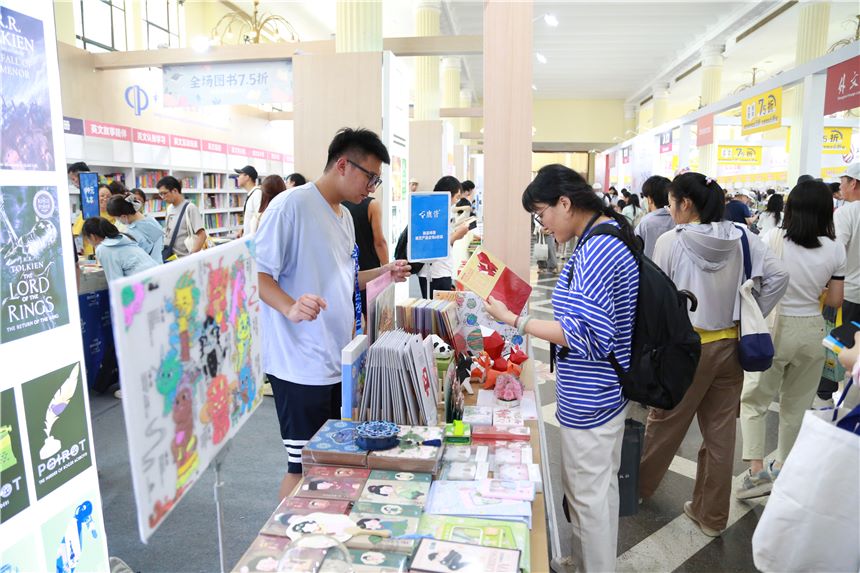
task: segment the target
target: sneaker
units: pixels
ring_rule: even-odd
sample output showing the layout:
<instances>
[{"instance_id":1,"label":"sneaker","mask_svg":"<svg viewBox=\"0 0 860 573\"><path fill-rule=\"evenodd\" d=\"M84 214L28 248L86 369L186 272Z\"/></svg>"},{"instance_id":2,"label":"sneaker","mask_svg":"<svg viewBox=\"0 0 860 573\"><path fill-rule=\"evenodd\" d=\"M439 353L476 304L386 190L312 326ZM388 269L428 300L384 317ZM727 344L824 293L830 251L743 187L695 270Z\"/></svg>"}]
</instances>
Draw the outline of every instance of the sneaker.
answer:
<instances>
[{"instance_id":1,"label":"sneaker","mask_svg":"<svg viewBox=\"0 0 860 573\"><path fill-rule=\"evenodd\" d=\"M269 382L265 382L262 387L262 395L265 396L273 396L272 388L270 383Z\"/></svg>"},{"instance_id":2,"label":"sneaker","mask_svg":"<svg viewBox=\"0 0 860 573\"><path fill-rule=\"evenodd\" d=\"M823 409L830 409L834 408L834 402L832 397L827 399L823 399L816 395L814 398L812 405L812 409L816 410Z\"/></svg>"},{"instance_id":3,"label":"sneaker","mask_svg":"<svg viewBox=\"0 0 860 573\"><path fill-rule=\"evenodd\" d=\"M773 478L767 467L754 475L749 469L744 477L742 483L735 493L737 499L742 500L765 496L771 493L773 482Z\"/></svg>"},{"instance_id":4,"label":"sneaker","mask_svg":"<svg viewBox=\"0 0 860 573\"><path fill-rule=\"evenodd\" d=\"M122 399L122 394L121 389L119 389L114 392L114 397L117 399Z\"/></svg>"},{"instance_id":5,"label":"sneaker","mask_svg":"<svg viewBox=\"0 0 860 573\"><path fill-rule=\"evenodd\" d=\"M775 460L771 460L767 466L767 470L770 476L771 481L775 481L780 473L780 469L774 467Z\"/></svg>"},{"instance_id":6,"label":"sneaker","mask_svg":"<svg viewBox=\"0 0 860 573\"><path fill-rule=\"evenodd\" d=\"M553 573L575 573L576 569L571 556L565 556L551 559L550 568Z\"/></svg>"},{"instance_id":7,"label":"sneaker","mask_svg":"<svg viewBox=\"0 0 860 573\"><path fill-rule=\"evenodd\" d=\"M692 509L692 501L686 501L683 508L686 516L698 525L703 534L710 537L718 537L721 535L721 531L713 529L702 524L694 515Z\"/></svg>"}]
</instances>

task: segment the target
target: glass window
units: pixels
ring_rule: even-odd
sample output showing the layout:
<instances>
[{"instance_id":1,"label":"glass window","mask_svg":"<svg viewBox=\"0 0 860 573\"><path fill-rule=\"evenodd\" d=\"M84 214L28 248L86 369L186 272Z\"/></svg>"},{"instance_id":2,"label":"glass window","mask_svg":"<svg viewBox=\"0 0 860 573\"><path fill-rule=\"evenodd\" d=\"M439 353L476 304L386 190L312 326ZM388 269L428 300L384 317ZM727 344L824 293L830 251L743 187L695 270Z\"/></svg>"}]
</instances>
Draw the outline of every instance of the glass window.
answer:
<instances>
[{"instance_id":1,"label":"glass window","mask_svg":"<svg viewBox=\"0 0 860 573\"><path fill-rule=\"evenodd\" d=\"M88 50L101 52L127 49L125 14L125 0L73 0L73 6L75 17L76 45Z\"/></svg>"},{"instance_id":2,"label":"glass window","mask_svg":"<svg viewBox=\"0 0 860 573\"><path fill-rule=\"evenodd\" d=\"M168 32L154 25L150 24L147 26L148 30L148 49L157 49L162 45L170 45L170 38Z\"/></svg>"},{"instance_id":3,"label":"glass window","mask_svg":"<svg viewBox=\"0 0 860 573\"><path fill-rule=\"evenodd\" d=\"M169 23L168 16L169 4L168 0L146 0L146 19L148 23L154 24L166 30L169 30Z\"/></svg>"},{"instance_id":4,"label":"glass window","mask_svg":"<svg viewBox=\"0 0 860 573\"><path fill-rule=\"evenodd\" d=\"M73 2L73 7L75 30L75 34L77 38L81 38L83 35L82 29L82 25L81 2ZM82 41L80 46L82 48Z\"/></svg>"},{"instance_id":5,"label":"glass window","mask_svg":"<svg viewBox=\"0 0 860 573\"><path fill-rule=\"evenodd\" d=\"M85 41L90 40L109 47L112 46L112 32L111 9L110 5L100 0L84 0L82 10L82 14L84 18L83 27L85 35Z\"/></svg>"},{"instance_id":6,"label":"glass window","mask_svg":"<svg viewBox=\"0 0 860 573\"><path fill-rule=\"evenodd\" d=\"M114 34L113 39L113 46L116 50L125 51L127 48L126 27L125 20L125 13L121 8L113 7L113 30Z\"/></svg>"}]
</instances>

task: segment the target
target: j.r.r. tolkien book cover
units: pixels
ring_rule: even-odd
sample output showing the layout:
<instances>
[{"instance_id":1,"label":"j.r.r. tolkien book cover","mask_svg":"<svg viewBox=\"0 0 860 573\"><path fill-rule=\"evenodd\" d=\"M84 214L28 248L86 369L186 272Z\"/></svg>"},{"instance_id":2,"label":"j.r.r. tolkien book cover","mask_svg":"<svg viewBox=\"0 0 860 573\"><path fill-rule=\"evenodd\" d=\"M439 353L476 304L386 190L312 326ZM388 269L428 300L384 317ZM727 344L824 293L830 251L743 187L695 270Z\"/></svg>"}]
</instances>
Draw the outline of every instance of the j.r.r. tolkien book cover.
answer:
<instances>
[{"instance_id":1,"label":"j.r.r. tolkien book cover","mask_svg":"<svg viewBox=\"0 0 860 573\"><path fill-rule=\"evenodd\" d=\"M0 344L58 327L68 323L68 315L56 187L21 187L5 186L0 189L0 289Z\"/></svg>"},{"instance_id":2,"label":"j.r.r. tolkien book cover","mask_svg":"<svg viewBox=\"0 0 860 573\"><path fill-rule=\"evenodd\" d=\"M50 105L43 22L5 7L0 7L0 32L2 36L0 43L0 114L0 169L52 171L55 166Z\"/></svg>"}]
</instances>

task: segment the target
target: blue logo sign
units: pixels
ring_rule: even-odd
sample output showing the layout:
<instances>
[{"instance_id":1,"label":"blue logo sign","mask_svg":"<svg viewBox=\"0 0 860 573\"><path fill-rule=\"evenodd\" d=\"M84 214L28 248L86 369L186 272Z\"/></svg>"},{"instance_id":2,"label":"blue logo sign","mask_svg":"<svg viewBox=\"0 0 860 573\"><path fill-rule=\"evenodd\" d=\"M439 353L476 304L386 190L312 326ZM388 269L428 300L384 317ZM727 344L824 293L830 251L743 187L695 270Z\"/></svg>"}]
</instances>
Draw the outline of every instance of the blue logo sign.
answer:
<instances>
[{"instance_id":1,"label":"blue logo sign","mask_svg":"<svg viewBox=\"0 0 860 573\"><path fill-rule=\"evenodd\" d=\"M94 172L79 172L79 178L82 212L83 219L100 216L100 210L98 192L98 174Z\"/></svg>"},{"instance_id":2,"label":"blue logo sign","mask_svg":"<svg viewBox=\"0 0 860 573\"><path fill-rule=\"evenodd\" d=\"M410 261L421 261L442 259L448 256L450 251L449 237L450 233L449 227L450 193L431 192L429 193L414 193L410 195L409 238L408 242L407 257Z\"/></svg>"},{"instance_id":3,"label":"blue logo sign","mask_svg":"<svg viewBox=\"0 0 860 573\"><path fill-rule=\"evenodd\" d=\"M125 102L135 113L136 116L140 116L142 112L148 108L149 102L149 97L146 92L138 85L132 85L127 88L124 93Z\"/></svg>"}]
</instances>

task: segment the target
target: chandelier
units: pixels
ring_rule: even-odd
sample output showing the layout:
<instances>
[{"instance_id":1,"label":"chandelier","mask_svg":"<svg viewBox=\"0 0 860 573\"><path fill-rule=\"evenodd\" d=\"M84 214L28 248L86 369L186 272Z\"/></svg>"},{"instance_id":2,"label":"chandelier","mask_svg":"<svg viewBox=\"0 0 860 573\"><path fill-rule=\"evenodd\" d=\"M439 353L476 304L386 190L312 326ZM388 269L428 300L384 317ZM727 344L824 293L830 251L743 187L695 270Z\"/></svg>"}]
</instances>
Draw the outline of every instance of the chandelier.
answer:
<instances>
[{"instance_id":1,"label":"chandelier","mask_svg":"<svg viewBox=\"0 0 860 573\"><path fill-rule=\"evenodd\" d=\"M226 14L214 26L211 33L213 39L217 38L222 45L234 38L239 38L237 43L254 44L259 44L262 33L267 32L276 36L283 33L290 42L299 42L300 38L297 32L290 22L280 15L259 12L260 0L254 0L252 16L239 10Z\"/></svg>"}]
</instances>

